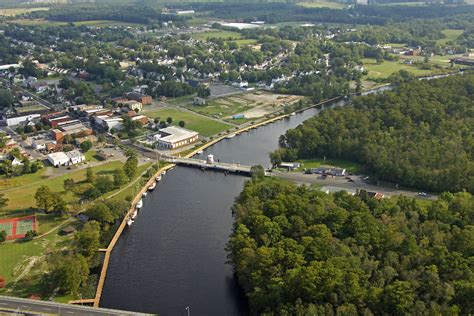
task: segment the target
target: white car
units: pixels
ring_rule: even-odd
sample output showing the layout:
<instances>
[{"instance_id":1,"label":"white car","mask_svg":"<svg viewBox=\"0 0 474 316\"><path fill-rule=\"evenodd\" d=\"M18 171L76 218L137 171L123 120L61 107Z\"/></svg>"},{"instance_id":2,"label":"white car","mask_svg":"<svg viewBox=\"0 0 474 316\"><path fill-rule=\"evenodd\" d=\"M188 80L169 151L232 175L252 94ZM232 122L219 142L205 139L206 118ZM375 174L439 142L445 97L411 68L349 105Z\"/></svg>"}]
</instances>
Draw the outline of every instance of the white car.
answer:
<instances>
[{"instance_id":1,"label":"white car","mask_svg":"<svg viewBox=\"0 0 474 316\"><path fill-rule=\"evenodd\" d=\"M421 196L427 196L427 193L423 192L419 192L418 195Z\"/></svg>"}]
</instances>

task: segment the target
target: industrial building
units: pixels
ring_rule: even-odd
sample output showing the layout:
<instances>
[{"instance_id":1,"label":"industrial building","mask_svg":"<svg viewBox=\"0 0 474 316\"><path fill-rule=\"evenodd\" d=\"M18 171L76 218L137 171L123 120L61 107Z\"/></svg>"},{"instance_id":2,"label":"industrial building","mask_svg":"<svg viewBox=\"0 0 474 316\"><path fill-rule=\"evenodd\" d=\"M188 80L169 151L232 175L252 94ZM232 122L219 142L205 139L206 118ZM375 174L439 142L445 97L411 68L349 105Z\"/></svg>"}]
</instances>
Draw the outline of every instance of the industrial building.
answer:
<instances>
[{"instance_id":1,"label":"industrial building","mask_svg":"<svg viewBox=\"0 0 474 316\"><path fill-rule=\"evenodd\" d=\"M153 139L156 143L158 148L165 149L174 149L185 146L189 145L195 142L199 139L199 135L197 132L174 126L159 129L159 133L153 136Z\"/></svg>"}]
</instances>

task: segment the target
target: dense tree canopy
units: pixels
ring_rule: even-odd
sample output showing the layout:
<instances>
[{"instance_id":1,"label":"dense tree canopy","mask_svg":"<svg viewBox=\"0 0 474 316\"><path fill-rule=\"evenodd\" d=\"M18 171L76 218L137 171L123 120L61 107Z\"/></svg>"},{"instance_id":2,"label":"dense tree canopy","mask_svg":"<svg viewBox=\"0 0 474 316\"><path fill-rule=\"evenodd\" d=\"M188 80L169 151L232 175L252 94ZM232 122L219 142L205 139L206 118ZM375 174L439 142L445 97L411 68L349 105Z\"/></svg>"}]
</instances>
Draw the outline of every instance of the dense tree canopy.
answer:
<instances>
[{"instance_id":1,"label":"dense tree canopy","mask_svg":"<svg viewBox=\"0 0 474 316\"><path fill-rule=\"evenodd\" d=\"M284 159L319 157L329 157L356 161L364 165L368 171L383 180L388 180L404 185L436 191L449 191L456 192L464 189L474 193L474 147L473 138L474 116L474 75L465 75L434 80L414 81L401 84L393 91L356 98L349 106L324 111L295 129L288 131L280 140Z\"/></svg>"},{"instance_id":2,"label":"dense tree canopy","mask_svg":"<svg viewBox=\"0 0 474 316\"><path fill-rule=\"evenodd\" d=\"M412 199L401 197L379 201L368 197L353 196L344 192L328 195L316 189L267 179L262 181L249 180L233 208L236 218L232 235L228 245L229 256L239 281L248 296L252 314L278 315L389 314L466 314L474 312L473 296L474 280L474 197L467 192L442 194L440 199L427 207Z\"/></svg>"}]
</instances>

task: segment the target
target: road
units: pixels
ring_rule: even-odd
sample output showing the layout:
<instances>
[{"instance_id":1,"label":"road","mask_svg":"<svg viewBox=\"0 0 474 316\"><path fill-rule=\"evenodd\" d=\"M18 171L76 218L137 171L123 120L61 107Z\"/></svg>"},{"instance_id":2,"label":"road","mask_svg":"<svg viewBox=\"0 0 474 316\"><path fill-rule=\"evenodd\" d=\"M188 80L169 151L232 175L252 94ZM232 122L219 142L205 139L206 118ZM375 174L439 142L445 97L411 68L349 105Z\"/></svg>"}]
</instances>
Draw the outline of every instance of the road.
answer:
<instances>
[{"instance_id":1,"label":"road","mask_svg":"<svg viewBox=\"0 0 474 316\"><path fill-rule=\"evenodd\" d=\"M94 308L85 306L64 304L46 301L41 301L19 298L3 296L0 296L0 314L18 312L29 315L66 315L70 316L81 315L90 315L94 316L105 315L150 315L148 314L143 314L139 313L108 309Z\"/></svg>"},{"instance_id":2,"label":"road","mask_svg":"<svg viewBox=\"0 0 474 316\"><path fill-rule=\"evenodd\" d=\"M355 182L350 182L343 177L327 177L325 180L321 175L311 174L306 174L299 172L289 172L273 171L272 174L276 177L293 181L298 183L309 184L315 184L326 187L354 192L357 190L363 190L382 193L386 196L404 195L410 197L414 197L433 200L437 198L437 195L429 194L423 197L418 195L419 192L384 186L372 185L365 182L358 176L351 176L351 179Z\"/></svg>"}]
</instances>

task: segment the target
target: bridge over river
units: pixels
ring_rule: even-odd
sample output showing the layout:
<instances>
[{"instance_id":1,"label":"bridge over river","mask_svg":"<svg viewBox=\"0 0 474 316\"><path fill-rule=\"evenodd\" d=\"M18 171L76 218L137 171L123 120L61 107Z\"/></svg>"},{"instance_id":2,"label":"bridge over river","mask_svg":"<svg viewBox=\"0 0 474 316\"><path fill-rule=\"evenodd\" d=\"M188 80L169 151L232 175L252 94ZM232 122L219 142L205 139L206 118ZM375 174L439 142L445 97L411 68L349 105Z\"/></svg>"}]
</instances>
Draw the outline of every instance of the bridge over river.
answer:
<instances>
[{"instance_id":1,"label":"bridge over river","mask_svg":"<svg viewBox=\"0 0 474 316\"><path fill-rule=\"evenodd\" d=\"M247 175L251 173L251 166L233 163L228 163L217 161L196 159L192 158L171 157L167 157L163 159L174 164L196 167L202 169L211 169L216 170L233 173L238 173L247 174Z\"/></svg>"}]
</instances>

